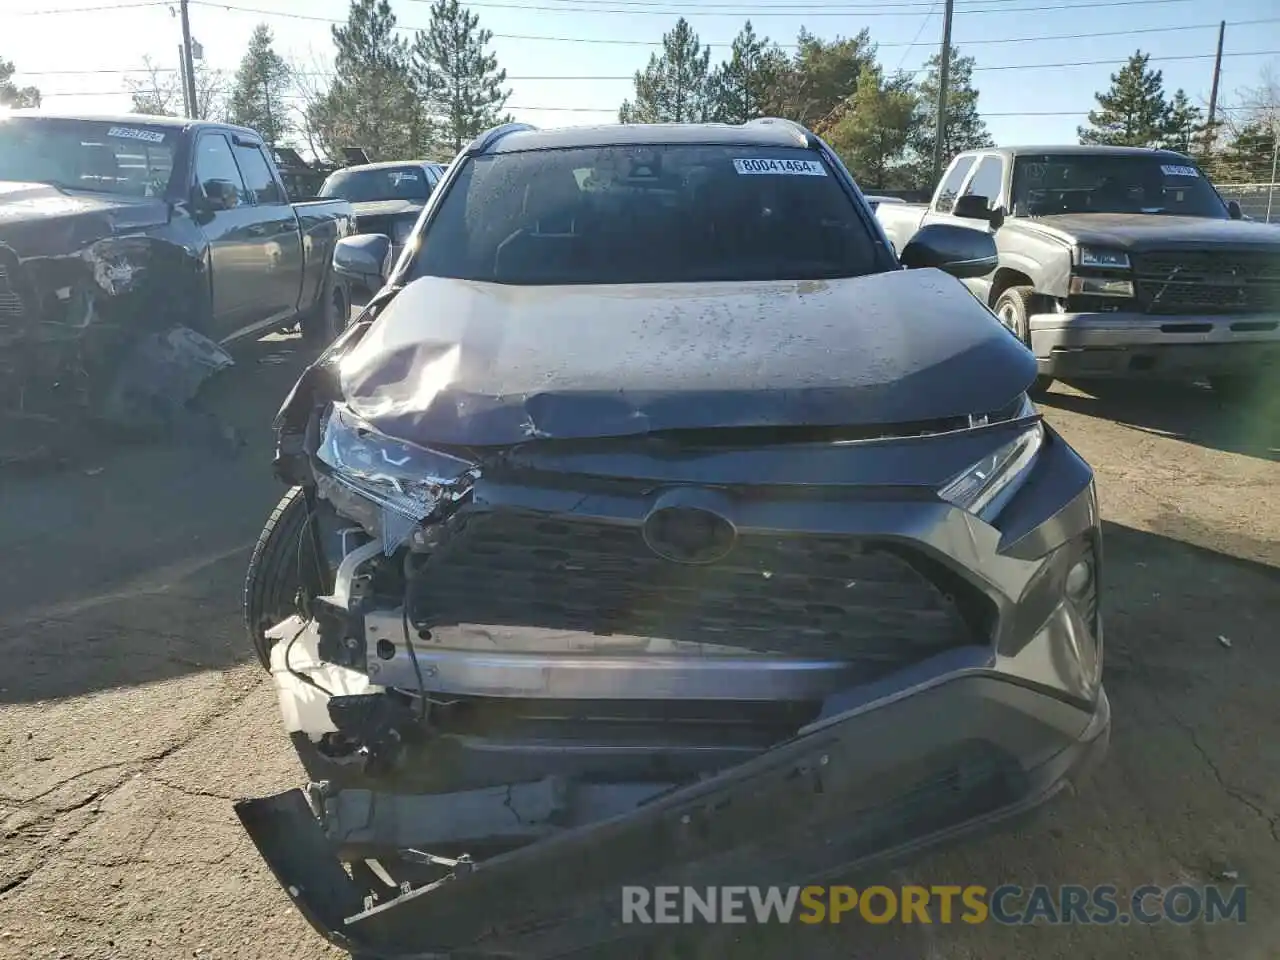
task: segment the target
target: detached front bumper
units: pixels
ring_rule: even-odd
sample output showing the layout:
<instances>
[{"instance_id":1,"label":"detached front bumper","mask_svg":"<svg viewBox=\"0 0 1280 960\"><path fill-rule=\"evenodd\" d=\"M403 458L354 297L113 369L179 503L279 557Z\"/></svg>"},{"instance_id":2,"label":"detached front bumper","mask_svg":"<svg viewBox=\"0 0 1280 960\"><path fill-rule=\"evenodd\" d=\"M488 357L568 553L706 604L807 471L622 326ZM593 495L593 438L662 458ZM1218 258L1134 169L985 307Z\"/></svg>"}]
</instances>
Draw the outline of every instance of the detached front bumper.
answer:
<instances>
[{"instance_id":1,"label":"detached front bumper","mask_svg":"<svg viewBox=\"0 0 1280 960\"><path fill-rule=\"evenodd\" d=\"M646 927L621 924L623 885L793 885L861 872L1028 813L1085 776L1107 752L1111 711L1104 691L1089 705L1000 671L986 650L973 648L948 654L915 670L910 687L873 685L831 697L822 716L792 740L705 781L667 792L620 816L558 832L534 844L455 871L450 881L376 900L347 874L301 791L236 803L237 814L278 880L317 931L331 941L362 956L393 958L448 956L552 957L645 935Z\"/></svg>"},{"instance_id":2,"label":"detached front bumper","mask_svg":"<svg viewBox=\"0 0 1280 960\"><path fill-rule=\"evenodd\" d=\"M1041 374L1057 377L1125 377L1132 376L1181 377L1206 374L1249 373L1268 367L1280 367L1280 313L1155 316L1135 312L1034 314L1029 321L1032 348Z\"/></svg>"}]
</instances>

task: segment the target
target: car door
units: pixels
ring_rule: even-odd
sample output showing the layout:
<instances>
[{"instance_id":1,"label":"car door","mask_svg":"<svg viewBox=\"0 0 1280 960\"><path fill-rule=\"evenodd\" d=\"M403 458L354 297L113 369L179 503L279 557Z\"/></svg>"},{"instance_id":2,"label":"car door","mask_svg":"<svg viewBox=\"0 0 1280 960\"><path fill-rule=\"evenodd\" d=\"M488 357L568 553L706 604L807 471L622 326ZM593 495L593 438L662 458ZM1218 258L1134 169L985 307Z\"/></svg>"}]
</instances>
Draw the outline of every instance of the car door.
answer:
<instances>
[{"instance_id":1,"label":"car door","mask_svg":"<svg viewBox=\"0 0 1280 960\"><path fill-rule=\"evenodd\" d=\"M193 187L196 204L196 218L207 243L211 281L211 325L208 334L216 339L224 339L244 324L250 312L256 260L252 241L245 228L255 217L246 194L245 186L229 142L222 132L208 131L200 134L196 142Z\"/></svg>"},{"instance_id":2,"label":"car door","mask_svg":"<svg viewBox=\"0 0 1280 960\"><path fill-rule=\"evenodd\" d=\"M251 276L252 304L245 317L245 327L264 326L290 319L297 309L303 278L303 240L296 215L259 142L241 135L232 135L232 149L252 205L246 216L245 228L251 241L247 248L255 258Z\"/></svg>"}]
</instances>

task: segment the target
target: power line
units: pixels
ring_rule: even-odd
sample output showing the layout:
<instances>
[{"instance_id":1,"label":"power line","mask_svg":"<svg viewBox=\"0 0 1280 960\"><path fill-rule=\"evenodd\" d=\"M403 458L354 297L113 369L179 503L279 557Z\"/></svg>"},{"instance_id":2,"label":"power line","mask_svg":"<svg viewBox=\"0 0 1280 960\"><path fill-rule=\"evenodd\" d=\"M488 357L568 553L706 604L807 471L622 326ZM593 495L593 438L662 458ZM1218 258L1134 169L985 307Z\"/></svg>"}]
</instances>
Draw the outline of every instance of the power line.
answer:
<instances>
[{"instance_id":1,"label":"power line","mask_svg":"<svg viewBox=\"0 0 1280 960\"><path fill-rule=\"evenodd\" d=\"M978 38L954 43L958 48L985 45L1090 39L1218 28L1219 22L1209 23L1132 29L1126 30L1016 37ZM662 47L662 41L494 33L495 38L519 40L652 47ZM15 71L15 75L32 76L151 73L151 68L140 67L136 68L106 68L77 70ZM223 8L235 11L337 24L347 22L340 19L236 7ZM1273 17L1226 22L1228 27L1247 26L1280 23L1280 18ZM877 49L910 48L919 45L918 37L914 42L876 42ZM732 41L703 43L704 46L730 48ZM323 76L329 74L301 71L306 75ZM777 44L784 48L797 48L797 44ZM199 5L221 5L205 3L201 0L192 0ZM424 29L412 27L397 27L402 30ZM175 72L177 68L155 68Z\"/></svg>"},{"instance_id":2,"label":"power line","mask_svg":"<svg viewBox=\"0 0 1280 960\"><path fill-rule=\"evenodd\" d=\"M901 58L895 71L895 73L901 72L911 49L917 45L924 30L932 17L937 11L938 2L943 2L943 0L936 0L930 10L925 14L915 35L910 43L906 45Z\"/></svg>"},{"instance_id":3,"label":"power line","mask_svg":"<svg viewBox=\"0 0 1280 960\"><path fill-rule=\"evenodd\" d=\"M752 17L776 16L827 17L848 17L852 15L864 17L903 17L912 13L884 9L890 5L915 9L930 6L933 0L898 0L898 2L840 9L825 7L819 9L796 6L778 10L765 10L749 5L734 5L733 10L749 12ZM683 9L620 9L616 7L551 6L520 3L508 3L501 0L472 0L467 6L526 10L530 11L599 14L628 14L672 17L696 15L695 11ZM346 23L340 19L251 8L209 0L191 0L191 4L211 8L333 23ZM1103 7L1164 5L1192 2L1188 0L1105 0L1101 2L1076 3L1071 6L1072 10ZM1063 9L1060 4L1047 6L962 8L960 12L969 15L996 13L1009 14ZM971 0L977 3L1015 3L1023 0ZM612 3L629 0L603 0ZM587 0L573 0L580 4ZM713 15L727 15L727 11ZM403 27L399 29L424 29Z\"/></svg>"},{"instance_id":4,"label":"power line","mask_svg":"<svg viewBox=\"0 0 1280 960\"><path fill-rule=\"evenodd\" d=\"M136 2L73 8L64 8L52 10L26 10L5 12L4 16L40 16L95 12L104 11L113 11L149 7L168 6L168 0L143 0L143 2Z\"/></svg>"}]
</instances>

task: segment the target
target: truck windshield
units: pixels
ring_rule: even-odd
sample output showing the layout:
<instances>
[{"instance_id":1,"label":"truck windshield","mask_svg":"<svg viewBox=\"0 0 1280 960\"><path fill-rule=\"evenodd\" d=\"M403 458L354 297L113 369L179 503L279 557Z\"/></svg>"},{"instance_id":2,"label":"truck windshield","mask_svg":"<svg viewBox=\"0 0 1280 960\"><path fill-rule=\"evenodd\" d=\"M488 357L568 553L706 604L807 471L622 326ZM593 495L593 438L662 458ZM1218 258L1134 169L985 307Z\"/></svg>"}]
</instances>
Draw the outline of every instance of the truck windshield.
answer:
<instances>
[{"instance_id":1,"label":"truck windshield","mask_svg":"<svg viewBox=\"0 0 1280 960\"><path fill-rule=\"evenodd\" d=\"M1184 159L1158 155L1142 156L1083 153L1079 154L1018 156L1014 163L1012 190L1014 215L1032 217L1084 213L1159 214L1228 219L1227 207L1197 167Z\"/></svg>"},{"instance_id":2,"label":"truck windshield","mask_svg":"<svg viewBox=\"0 0 1280 960\"><path fill-rule=\"evenodd\" d=\"M131 197L152 197L165 195L173 170L173 157L178 131L160 127L96 121L11 116L0 118L0 180L47 183L63 189L91 191Z\"/></svg>"},{"instance_id":3,"label":"truck windshield","mask_svg":"<svg viewBox=\"0 0 1280 960\"><path fill-rule=\"evenodd\" d=\"M408 165L403 167L338 171L331 175L321 188L319 196L323 198L341 198L353 203L361 203L394 200L427 200L430 190L424 170L419 166Z\"/></svg>"},{"instance_id":4,"label":"truck windshield","mask_svg":"<svg viewBox=\"0 0 1280 960\"><path fill-rule=\"evenodd\" d=\"M411 269L412 274L518 284L605 284L831 278L857 276L883 270L874 237L834 175L815 153L799 149L711 145L624 146L511 152L466 161L443 200Z\"/></svg>"}]
</instances>

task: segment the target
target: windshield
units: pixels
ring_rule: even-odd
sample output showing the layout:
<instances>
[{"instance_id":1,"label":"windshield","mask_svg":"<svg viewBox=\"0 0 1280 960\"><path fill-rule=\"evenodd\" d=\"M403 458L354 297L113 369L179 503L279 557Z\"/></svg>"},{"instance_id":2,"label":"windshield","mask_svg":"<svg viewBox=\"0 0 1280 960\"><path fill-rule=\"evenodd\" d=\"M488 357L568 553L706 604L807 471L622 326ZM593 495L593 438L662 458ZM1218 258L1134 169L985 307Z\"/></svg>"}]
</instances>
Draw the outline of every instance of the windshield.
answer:
<instances>
[{"instance_id":1,"label":"windshield","mask_svg":"<svg viewBox=\"0 0 1280 960\"><path fill-rule=\"evenodd\" d=\"M834 175L814 153L799 149L709 145L626 146L525 151L480 157L464 163L442 203L411 269L412 274L518 284L591 284L835 278L867 274L880 270L874 238Z\"/></svg>"},{"instance_id":2,"label":"windshield","mask_svg":"<svg viewBox=\"0 0 1280 960\"><path fill-rule=\"evenodd\" d=\"M166 192L173 169L173 155L177 132L162 128L95 121L10 117L0 120L0 180L48 183L64 189L83 190L133 197L160 197Z\"/></svg>"},{"instance_id":3,"label":"windshield","mask_svg":"<svg viewBox=\"0 0 1280 960\"><path fill-rule=\"evenodd\" d=\"M424 170L418 165L390 168L338 171L331 175L322 186L319 197L340 198L354 203L399 200L427 200L430 190Z\"/></svg>"},{"instance_id":4,"label":"windshield","mask_svg":"<svg viewBox=\"0 0 1280 960\"><path fill-rule=\"evenodd\" d=\"M1228 214L1224 203L1199 170L1186 159L1158 155L1138 156L1095 154L1020 156L1015 160L1012 186L1014 215L1032 217L1074 213L1110 213L1161 214L1226 219Z\"/></svg>"}]
</instances>

